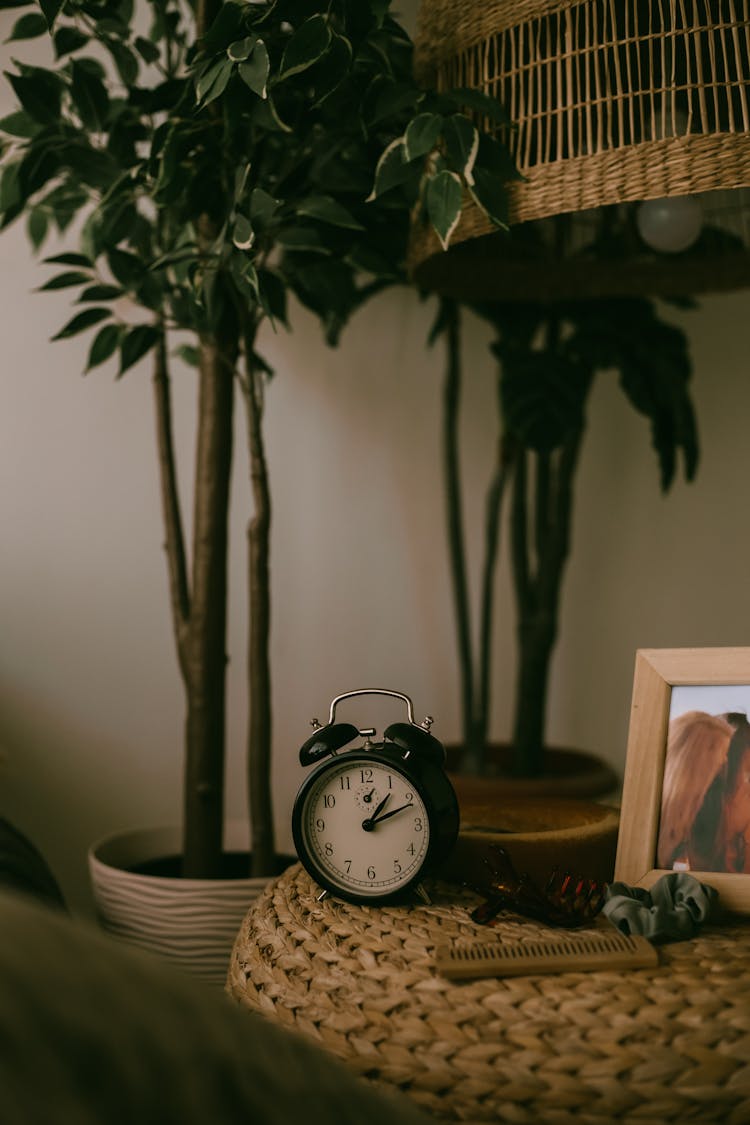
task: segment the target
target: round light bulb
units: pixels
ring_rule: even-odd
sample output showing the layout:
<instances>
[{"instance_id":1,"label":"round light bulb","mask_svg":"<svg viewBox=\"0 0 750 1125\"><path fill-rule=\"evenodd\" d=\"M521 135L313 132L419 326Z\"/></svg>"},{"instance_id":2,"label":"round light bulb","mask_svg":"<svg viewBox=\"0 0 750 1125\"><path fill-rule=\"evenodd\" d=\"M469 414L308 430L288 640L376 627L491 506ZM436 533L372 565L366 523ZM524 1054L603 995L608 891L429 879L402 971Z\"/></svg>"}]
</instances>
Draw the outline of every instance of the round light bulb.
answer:
<instances>
[{"instance_id":1,"label":"round light bulb","mask_svg":"<svg viewBox=\"0 0 750 1125\"><path fill-rule=\"evenodd\" d=\"M690 196L678 196L678 197L647 200L639 206L636 217L636 225L642 239L654 250L665 253L676 253L688 249L697 239L701 232L703 215L698 200Z\"/></svg>"}]
</instances>

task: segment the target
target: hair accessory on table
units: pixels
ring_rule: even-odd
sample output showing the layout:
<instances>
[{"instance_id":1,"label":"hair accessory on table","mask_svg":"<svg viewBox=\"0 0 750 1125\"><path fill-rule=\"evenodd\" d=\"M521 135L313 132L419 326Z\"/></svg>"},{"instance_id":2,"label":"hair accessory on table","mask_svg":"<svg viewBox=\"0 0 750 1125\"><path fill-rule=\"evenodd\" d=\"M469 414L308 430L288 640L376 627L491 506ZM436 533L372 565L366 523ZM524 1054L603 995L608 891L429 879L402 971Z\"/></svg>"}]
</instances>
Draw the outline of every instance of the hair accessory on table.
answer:
<instances>
[{"instance_id":1,"label":"hair accessory on table","mask_svg":"<svg viewBox=\"0 0 750 1125\"><path fill-rule=\"evenodd\" d=\"M612 883L606 890L602 911L615 926L626 935L642 935L652 941L686 940L693 937L702 924L715 912L718 902L718 893L713 887L703 884L687 872L670 872L660 877L649 890L619 882Z\"/></svg>"},{"instance_id":2,"label":"hair accessory on table","mask_svg":"<svg viewBox=\"0 0 750 1125\"><path fill-rule=\"evenodd\" d=\"M518 875L506 850L499 846L492 846L493 862L485 861L490 873L488 887L473 887L488 900L473 910L471 919L480 923L491 923L501 911L507 910L541 921L549 925L573 928L591 921L603 906L605 884L567 873L559 877L557 869L552 872L544 890L540 890L527 874Z\"/></svg>"}]
</instances>

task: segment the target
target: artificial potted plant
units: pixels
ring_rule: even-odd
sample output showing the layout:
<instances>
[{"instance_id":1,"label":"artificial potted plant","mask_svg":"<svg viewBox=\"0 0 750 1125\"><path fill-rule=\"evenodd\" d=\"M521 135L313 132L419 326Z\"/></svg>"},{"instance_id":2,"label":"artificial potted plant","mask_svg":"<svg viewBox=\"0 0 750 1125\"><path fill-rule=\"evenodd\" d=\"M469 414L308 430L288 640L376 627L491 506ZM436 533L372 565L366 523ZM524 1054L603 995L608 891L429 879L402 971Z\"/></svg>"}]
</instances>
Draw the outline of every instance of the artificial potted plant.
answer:
<instances>
[{"instance_id":1,"label":"artificial potted plant","mask_svg":"<svg viewBox=\"0 0 750 1125\"><path fill-rule=\"evenodd\" d=\"M463 740L455 759L463 802L480 828L518 832L540 830L580 817L582 833L599 853L597 871L613 862L617 823L604 812L572 805L565 809L556 798L598 796L616 784L614 773L587 755L551 750L546 743L546 708L551 660L558 634L562 581L570 551L576 473L586 426L586 405L597 373L616 374L627 400L649 420L663 490L669 489L682 454L686 478L692 480L697 464L696 426L688 388L691 368L685 334L660 318L656 304L647 298L614 298L546 303L517 302L475 308L494 328L492 350L498 361L498 433L496 466L487 491L483 574L480 589L478 649L473 649L461 507L458 435L461 378L459 310L453 301L445 300L433 335L445 334L448 359L444 399L444 457L450 552L461 677ZM516 623L517 669L511 743L500 748L489 739L494 585L506 502ZM515 839L519 860L540 874L560 857L560 840L545 848L541 864L527 849L538 845ZM581 832L568 840L579 849Z\"/></svg>"},{"instance_id":2,"label":"artificial potted plant","mask_svg":"<svg viewBox=\"0 0 750 1125\"><path fill-rule=\"evenodd\" d=\"M268 368L260 353L259 329L266 320L286 321L286 293L292 291L321 317L331 342L353 310L382 285L402 279L409 212L421 213L446 242L459 216L466 185L486 212L501 221L503 201L486 172L503 157L503 145L481 135L458 108L469 97L486 112L499 112L492 98L422 92L411 80L411 41L388 15L388 0L270 0L266 3L200 1L193 12L170 0L153 3L151 27L143 34L128 0L44 0L14 22L11 40L50 35L56 63L43 67L19 63L9 76L19 108L0 124L4 133L0 203L3 227L23 215L37 250L50 229L75 236L75 248L46 260L61 268L41 288L76 290L81 308L54 338L66 339L95 328L86 370L117 357L119 378L148 354L152 360L161 486L176 650L186 698L183 840L179 852L183 886L201 880L200 898L214 915L223 860L224 690L226 655L228 495L232 461L232 417L237 393L245 406L255 509L248 528L249 674L248 772L253 876L267 877L276 867L270 787L269 549L270 495L263 444L262 403ZM169 379L175 355L198 366L198 400L192 548L186 544L178 498ZM237 892L244 908L249 890Z\"/></svg>"}]
</instances>

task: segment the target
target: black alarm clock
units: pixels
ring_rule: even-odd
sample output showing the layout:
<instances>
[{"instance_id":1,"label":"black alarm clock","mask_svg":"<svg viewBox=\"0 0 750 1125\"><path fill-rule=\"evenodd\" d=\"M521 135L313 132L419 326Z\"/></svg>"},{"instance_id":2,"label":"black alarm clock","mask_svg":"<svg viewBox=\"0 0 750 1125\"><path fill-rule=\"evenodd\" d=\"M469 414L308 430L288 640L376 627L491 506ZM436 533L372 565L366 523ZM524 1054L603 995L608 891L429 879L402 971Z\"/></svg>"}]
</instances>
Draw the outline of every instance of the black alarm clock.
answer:
<instances>
[{"instance_id":1,"label":"black alarm clock","mask_svg":"<svg viewBox=\"0 0 750 1125\"><path fill-rule=\"evenodd\" d=\"M365 689L341 694L332 701L327 725L312 719L315 732L298 751L302 766L318 765L301 786L294 803L292 817L293 838L300 861L323 890L350 902L374 904L392 901L415 891L428 901L420 880L437 868L454 847L459 827L459 811L455 792L445 772L445 748L430 732L431 717L418 724L414 722L412 700L402 693L383 689ZM368 695L391 696L406 703L407 722L395 722L384 730L383 741L373 741L376 730L334 721L337 705L346 699ZM365 740L356 746L349 745L359 739Z\"/></svg>"}]
</instances>

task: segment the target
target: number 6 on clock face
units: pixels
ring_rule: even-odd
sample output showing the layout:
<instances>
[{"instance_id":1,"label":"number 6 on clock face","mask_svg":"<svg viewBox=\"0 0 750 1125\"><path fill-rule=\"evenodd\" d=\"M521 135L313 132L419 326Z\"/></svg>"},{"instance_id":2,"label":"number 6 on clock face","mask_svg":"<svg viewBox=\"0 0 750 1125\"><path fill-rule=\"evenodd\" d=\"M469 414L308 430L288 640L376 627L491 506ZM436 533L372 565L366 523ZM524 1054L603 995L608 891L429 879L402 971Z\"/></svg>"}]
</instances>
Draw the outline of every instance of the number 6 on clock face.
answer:
<instances>
[{"instance_id":1,"label":"number 6 on clock face","mask_svg":"<svg viewBox=\"0 0 750 1125\"><path fill-rule=\"evenodd\" d=\"M369 754L360 758L347 757L310 778L311 783L298 827L302 848L317 870L319 880L338 892L356 890L361 897L391 894L408 886L420 873L429 849L430 829L424 801L415 784L391 764L377 761Z\"/></svg>"}]
</instances>

